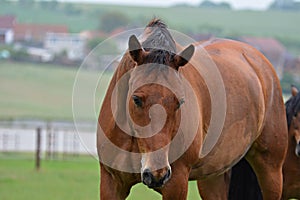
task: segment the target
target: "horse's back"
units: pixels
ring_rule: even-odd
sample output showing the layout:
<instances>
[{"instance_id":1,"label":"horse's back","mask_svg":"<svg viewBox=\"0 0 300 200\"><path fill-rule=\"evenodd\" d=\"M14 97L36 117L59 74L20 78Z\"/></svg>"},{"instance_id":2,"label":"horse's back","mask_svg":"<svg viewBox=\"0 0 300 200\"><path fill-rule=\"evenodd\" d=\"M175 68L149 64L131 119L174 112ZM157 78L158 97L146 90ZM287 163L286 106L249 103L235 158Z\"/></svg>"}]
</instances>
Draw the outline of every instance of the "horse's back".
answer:
<instances>
[{"instance_id":1,"label":"horse's back","mask_svg":"<svg viewBox=\"0 0 300 200\"><path fill-rule=\"evenodd\" d=\"M284 105L282 97L282 93L279 80L273 67L269 61L263 54L253 47L244 43L236 41L223 39L216 39L199 45L205 49L216 64L222 76L226 89L226 93L229 95L233 95L246 96L252 99L244 99L244 101L239 103L250 104L256 104L256 110L264 115L263 121L259 120L258 123L261 127L268 116L269 117L270 113L276 106L280 106L280 110L284 110Z\"/></svg>"},{"instance_id":2,"label":"horse's back","mask_svg":"<svg viewBox=\"0 0 300 200\"><path fill-rule=\"evenodd\" d=\"M199 44L199 46L205 49L213 60L217 64L220 70L224 69L222 73L225 77L227 73L231 74L237 72L243 73L243 76L236 77L247 79L253 81L249 75L253 75L257 77L265 95L268 100L267 93L275 92L273 90L279 91L277 95L281 95L280 93L281 91L278 78L274 69L272 65L266 57L259 51L255 48L245 43L237 41L224 39L215 39L213 40L204 42Z\"/></svg>"},{"instance_id":3,"label":"horse's back","mask_svg":"<svg viewBox=\"0 0 300 200\"><path fill-rule=\"evenodd\" d=\"M204 176L208 174L220 173L228 169L247 153L247 152L256 139L260 136L267 122L277 123L276 120L284 120L284 108L279 81L273 68L269 61L256 49L246 44L240 42L229 40L216 39L209 41L198 43L197 49L200 51L204 49L208 56L216 66L222 78L224 85L226 96L226 102L223 102L226 107L225 122L220 136L216 144L217 148L213 148L211 152L196 165L203 167L195 169L191 176ZM194 73L190 74L186 72L187 76L192 82L201 77L195 77ZM202 57L194 57L201 63ZM203 95L200 95L199 101L203 101ZM206 162L211 164L206 168ZM212 67L210 66L204 66L200 65L200 67Z\"/></svg>"}]
</instances>

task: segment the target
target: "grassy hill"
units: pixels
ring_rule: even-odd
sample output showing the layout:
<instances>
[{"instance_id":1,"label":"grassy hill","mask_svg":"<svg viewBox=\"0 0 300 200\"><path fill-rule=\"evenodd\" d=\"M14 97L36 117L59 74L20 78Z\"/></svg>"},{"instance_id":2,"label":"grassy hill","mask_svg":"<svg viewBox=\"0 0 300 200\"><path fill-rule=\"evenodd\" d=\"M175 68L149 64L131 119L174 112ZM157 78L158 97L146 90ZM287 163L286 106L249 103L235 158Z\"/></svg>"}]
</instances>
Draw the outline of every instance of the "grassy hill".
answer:
<instances>
[{"instance_id":1,"label":"grassy hill","mask_svg":"<svg viewBox=\"0 0 300 200\"><path fill-rule=\"evenodd\" d=\"M12 14L16 15L19 22L36 23L67 24L71 32L78 32L85 29L97 29L100 25L100 19L102 15L109 11L120 12L128 16L129 20L128 27L136 26L143 27L154 16L162 18L169 26L169 28L181 31L185 33L193 32L198 33L212 32L220 37L233 37L241 35L246 35L272 37L277 38L285 44L290 50L296 54L300 54L300 39L299 35L300 29L299 23L300 19L300 12L274 11L249 11L245 10L239 11L235 11L224 9L207 9L196 7L174 7L164 8L124 6L96 4L71 4L61 3L54 9L42 9L38 3L25 9L15 2L13 3L4 3L0 7L0 14Z\"/></svg>"},{"instance_id":2,"label":"grassy hill","mask_svg":"<svg viewBox=\"0 0 300 200\"><path fill-rule=\"evenodd\" d=\"M97 25L95 24L96 20L92 20L88 13L82 13L78 15L74 15L68 14L63 10L63 4L60 5L62 8L55 10L43 9L37 4L33 6L24 7L15 2L7 3L2 3L1 1L0 12L1 15L6 14L15 15L17 18L17 22L22 23L30 23L45 24L43 23L52 24L63 24L69 26L69 31L74 32L78 32L85 29L94 29Z\"/></svg>"},{"instance_id":3,"label":"grassy hill","mask_svg":"<svg viewBox=\"0 0 300 200\"><path fill-rule=\"evenodd\" d=\"M31 119L54 120L67 120L71 121L73 119L72 108L72 99L73 85L76 77L77 69L71 69L60 66L6 62L0 61L0 119ZM86 71L86 72L81 73L80 79L84 88L97 88L96 84L99 77L99 73L91 72ZM79 117L83 120L90 120L95 116L91 116L88 112L84 112L87 104L90 100L84 92L77 100L82 111ZM106 90L102 88L97 90L98 92L96 98L96 113L98 112L102 97L104 96ZM107 82L110 80L111 74L104 74L103 81Z\"/></svg>"}]
</instances>

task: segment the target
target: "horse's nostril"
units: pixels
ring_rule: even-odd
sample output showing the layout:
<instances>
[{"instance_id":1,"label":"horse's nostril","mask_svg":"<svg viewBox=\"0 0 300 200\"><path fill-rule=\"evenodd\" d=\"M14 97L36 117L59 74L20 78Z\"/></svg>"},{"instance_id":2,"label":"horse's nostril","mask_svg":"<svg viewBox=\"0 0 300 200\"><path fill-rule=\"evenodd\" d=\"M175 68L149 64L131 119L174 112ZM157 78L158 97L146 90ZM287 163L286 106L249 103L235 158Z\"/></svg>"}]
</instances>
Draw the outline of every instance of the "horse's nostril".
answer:
<instances>
[{"instance_id":1,"label":"horse's nostril","mask_svg":"<svg viewBox=\"0 0 300 200\"><path fill-rule=\"evenodd\" d=\"M170 178L171 176L171 169L168 169L164 175L163 177L155 177L152 172L149 169L145 169L142 173L142 182L149 187L152 188L162 187Z\"/></svg>"},{"instance_id":2,"label":"horse's nostril","mask_svg":"<svg viewBox=\"0 0 300 200\"><path fill-rule=\"evenodd\" d=\"M142 179L143 183L149 186L152 182L153 176L150 170L149 169L145 169L142 174Z\"/></svg>"},{"instance_id":3,"label":"horse's nostril","mask_svg":"<svg viewBox=\"0 0 300 200\"><path fill-rule=\"evenodd\" d=\"M145 169L143 173L143 178L147 178L151 177L151 171L149 169Z\"/></svg>"}]
</instances>

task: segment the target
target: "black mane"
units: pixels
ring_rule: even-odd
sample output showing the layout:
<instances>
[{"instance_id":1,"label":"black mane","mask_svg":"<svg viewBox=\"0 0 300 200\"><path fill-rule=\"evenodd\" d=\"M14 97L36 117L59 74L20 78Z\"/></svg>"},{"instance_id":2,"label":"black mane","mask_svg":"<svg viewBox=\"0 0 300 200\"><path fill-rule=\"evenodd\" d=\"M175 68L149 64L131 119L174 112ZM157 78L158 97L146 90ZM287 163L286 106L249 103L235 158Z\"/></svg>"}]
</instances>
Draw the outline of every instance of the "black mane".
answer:
<instances>
[{"instance_id":1,"label":"black mane","mask_svg":"<svg viewBox=\"0 0 300 200\"><path fill-rule=\"evenodd\" d=\"M176 51L176 44L167 28L167 25L163 23L160 19L153 19L153 20L149 22L149 24L145 27L151 29L151 32L147 39L142 43L143 48L147 51L154 49L157 49L169 51L175 53Z\"/></svg>"},{"instance_id":2,"label":"black mane","mask_svg":"<svg viewBox=\"0 0 300 200\"><path fill-rule=\"evenodd\" d=\"M286 110L286 114L288 126L289 129L291 124L291 122L294 115L295 117L300 110L300 92L295 96L290 97L290 98L285 104Z\"/></svg>"},{"instance_id":3,"label":"black mane","mask_svg":"<svg viewBox=\"0 0 300 200\"><path fill-rule=\"evenodd\" d=\"M159 19L152 19L146 27L146 29L150 29L151 31L149 35L145 41L143 41L142 45L143 47L148 53L147 59L144 64L149 63L161 64L161 65L157 65L160 69L161 70L165 70L162 68L168 68L161 66L164 65L169 66L170 62L173 58L176 52L176 44L167 28L166 24L165 24ZM152 69L150 69L151 71L154 67Z\"/></svg>"}]
</instances>

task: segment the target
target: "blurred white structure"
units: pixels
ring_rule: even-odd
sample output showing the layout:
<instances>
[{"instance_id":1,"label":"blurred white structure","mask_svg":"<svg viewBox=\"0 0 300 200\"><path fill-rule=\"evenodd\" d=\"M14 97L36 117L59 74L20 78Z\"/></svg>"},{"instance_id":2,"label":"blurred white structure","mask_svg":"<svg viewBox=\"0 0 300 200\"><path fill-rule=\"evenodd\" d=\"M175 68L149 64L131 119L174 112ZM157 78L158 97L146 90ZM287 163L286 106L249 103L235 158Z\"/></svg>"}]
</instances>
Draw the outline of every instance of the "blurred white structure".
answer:
<instances>
[{"instance_id":1,"label":"blurred white structure","mask_svg":"<svg viewBox=\"0 0 300 200\"><path fill-rule=\"evenodd\" d=\"M85 51L86 39L79 34L59 33L47 33L44 42L44 48L55 54L61 54L66 53L68 59L73 60L79 60L84 58L85 56Z\"/></svg>"}]
</instances>

